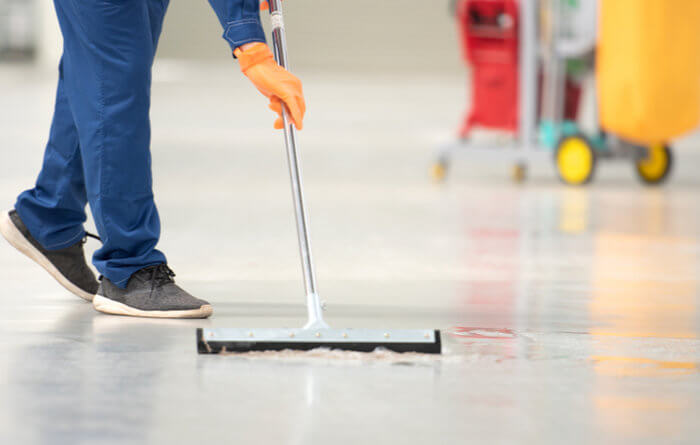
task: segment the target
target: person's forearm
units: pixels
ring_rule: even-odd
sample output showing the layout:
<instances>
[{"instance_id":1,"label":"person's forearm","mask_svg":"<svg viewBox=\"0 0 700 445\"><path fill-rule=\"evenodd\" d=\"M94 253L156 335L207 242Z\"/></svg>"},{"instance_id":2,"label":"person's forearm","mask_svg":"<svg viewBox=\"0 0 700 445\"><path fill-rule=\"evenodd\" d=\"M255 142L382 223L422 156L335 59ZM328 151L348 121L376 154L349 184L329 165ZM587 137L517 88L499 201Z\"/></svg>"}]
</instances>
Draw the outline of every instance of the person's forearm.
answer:
<instances>
[{"instance_id":1,"label":"person's forearm","mask_svg":"<svg viewBox=\"0 0 700 445\"><path fill-rule=\"evenodd\" d=\"M251 43L247 43L240 46L237 48L239 49L243 51L244 51L253 46L254 44L254 42L249 42ZM235 49L234 50L235 52Z\"/></svg>"},{"instance_id":2,"label":"person's forearm","mask_svg":"<svg viewBox=\"0 0 700 445\"><path fill-rule=\"evenodd\" d=\"M260 5L259 0L208 0L211 6L215 11L224 30L223 37L229 43L232 51L239 47L255 42L265 42L265 37L263 29L260 22L260 15L259 11Z\"/></svg>"}]
</instances>

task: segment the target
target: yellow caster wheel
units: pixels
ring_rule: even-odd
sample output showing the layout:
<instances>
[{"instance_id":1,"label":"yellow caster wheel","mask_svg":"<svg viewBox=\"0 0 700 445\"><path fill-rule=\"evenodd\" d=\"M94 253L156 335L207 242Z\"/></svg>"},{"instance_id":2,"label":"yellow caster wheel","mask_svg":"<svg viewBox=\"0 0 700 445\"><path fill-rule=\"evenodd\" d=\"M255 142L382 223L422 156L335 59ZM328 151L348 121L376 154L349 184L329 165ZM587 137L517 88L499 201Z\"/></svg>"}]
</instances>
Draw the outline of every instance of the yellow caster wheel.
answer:
<instances>
[{"instance_id":1,"label":"yellow caster wheel","mask_svg":"<svg viewBox=\"0 0 700 445\"><path fill-rule=\"evenodd\" d=\"M433 164L430 169L429 173L431 178L436 182L443 182L447 175L447 163L440 161Z\"/></svg>"},{"instance_id":2,"label":"yellow caster wheel","mask_svg":"<svg viewBox=\"0 0 700 445\"><path fill-rule=\"evenodd\" d=\"M668 177L673 165L673 158L671 148L663 144L658 144L647 147L647 157L636 161L636 169L638 176L644 183L652 185L661 183Z\"/></svg>"},{"instance_id":3,"label":"yellow caster wheel","mask_svg":"<svg viewBox=\"0 0 700 445\"><path fill-rule=\"evenodd\" d=\"M596 162L596 155L594 150L589 141L583 135L575 135L562 138L558 144L555 153L555 161L558 174L560 179L564 182L571 185L582 185L588 183L592 178L595 170Z\"/></svg>"},{"instance_id":4,"label":"yellow caster wheel","mask_svg":"<svg viewBox=\"0 0 700 445\"><path fill-rule=\"evenodd\" d=\"M511 170L511 175L513 182L520 183L524 182L527 176L527 168L524 164L518 163L513 166Z\"/></svg>"}]
</instances>

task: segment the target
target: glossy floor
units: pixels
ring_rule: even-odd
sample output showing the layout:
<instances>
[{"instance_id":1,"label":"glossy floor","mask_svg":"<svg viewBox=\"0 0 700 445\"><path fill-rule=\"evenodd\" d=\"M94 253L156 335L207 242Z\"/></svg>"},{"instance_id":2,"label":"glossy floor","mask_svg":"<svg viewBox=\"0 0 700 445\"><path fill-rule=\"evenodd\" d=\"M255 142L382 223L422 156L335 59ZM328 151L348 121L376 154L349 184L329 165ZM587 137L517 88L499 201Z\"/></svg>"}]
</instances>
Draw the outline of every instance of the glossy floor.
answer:
<instances>
[{"instance_id":1,"label":"glossy floor","mask_svg":"<svg viewBox=\"0 0 700 445\"><path fill-rule=\"evenodd\" d=\"M441 328L447 340L443 357L313 352L233 357L196 355L194 327L296 326L304 322L303 298L281 135L271 132L272 119L252 88L224 67L191 68L163 64L155 72L153 149L156 195L164 225L162 247L183 286L214 304L215 315L208 321L160 321L103 316L64 290L5 243L0 244L0 442L5 443L433 443L697 443L700 432L700 206L696 136L679 143L677 175L663 188L647 188L636 183L629 165L604 164L594 185L576 190L559 185L548 165L534 165L531 179L521 187L508 182L507 167L457 163L448 184L435 187L426 177L434 146L455 127L461 112L462 78L411 79L305 76L310 112L301 140L321 293L328 303L327 319L336 327ZM53 78L17 66L0 70L0 154L0 202L10 207L17 192L31 184L39 166L50 114Z\"/></svg>"}]
</instances>

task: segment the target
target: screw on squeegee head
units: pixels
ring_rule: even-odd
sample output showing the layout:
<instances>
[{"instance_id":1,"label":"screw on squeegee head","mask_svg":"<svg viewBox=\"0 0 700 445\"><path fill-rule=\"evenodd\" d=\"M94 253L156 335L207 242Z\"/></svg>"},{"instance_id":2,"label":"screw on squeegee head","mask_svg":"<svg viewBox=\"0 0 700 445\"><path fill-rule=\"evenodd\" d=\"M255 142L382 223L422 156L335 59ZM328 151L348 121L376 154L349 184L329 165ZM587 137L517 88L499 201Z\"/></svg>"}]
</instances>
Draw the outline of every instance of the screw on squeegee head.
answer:
<instances>
[{"instance_id":1,"label":"screw on squeegee head","mask_svg":"<svg viewBox=\"0 0 700 445\"><path fill-rule=\"evenodd\" d=\"M198 328L197 333L197 349L200 354L241 353L256 351L271 351L294 350L306 351L318 348L363 352L371 352L379 348L401 353L410 352L433 354L441 354L441 339L439 330L381 330L359 329L314 329L254 328L250 329L240 328Z\"/></svg>"}]
</instances>

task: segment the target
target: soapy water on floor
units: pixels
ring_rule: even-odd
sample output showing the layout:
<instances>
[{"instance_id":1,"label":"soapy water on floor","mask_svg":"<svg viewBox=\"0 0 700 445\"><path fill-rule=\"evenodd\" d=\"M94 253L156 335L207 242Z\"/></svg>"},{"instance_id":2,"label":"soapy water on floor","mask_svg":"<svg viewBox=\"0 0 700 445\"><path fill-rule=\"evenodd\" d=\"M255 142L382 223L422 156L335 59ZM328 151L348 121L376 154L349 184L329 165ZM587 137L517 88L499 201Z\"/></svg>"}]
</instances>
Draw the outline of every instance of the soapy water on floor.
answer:
<instances>
[{"instance_id":1,"label":"soapy water on floor","mask_svg":"<svg viewBox=\"0 0 700 445\"><path fill-rule=\"evenodd\" d=\"M222 352L218 354L241 359L292 362L310 362L320 364L353 365L384 364L414 366L427 366L435 364L446 365L461 364L488 361L500 362L505 358L499 353L494 354L483 349L494 342L498 343L522 336L529 342L528 336L509 329L502 329L467 327L452 327L442 330L442 349L441 354L430 354L410 352L399 353L380 347L371 352L362 352L323 348L318 348L306 351L296 350L236 352ZM469 345L465 344L465 340L469 340Z\"/></svg>"},{"instance_id":2,"label":"soapy water on floor","mask_svg":"<svg viewBox=\"0 0 700 445\"><path fill-rule=\"evenodd\" d=\"M293 350L289 349L280 351L254 351L241 353L223 352L218 354L243 359L294 362L308 362L328 364L351 365L362 365L374 363L381 363L395 365L428 365L436 363L463 363L468 357L454 354L444 348L441 354L430 354L406 352L399 353L382 348L378 348L371 352L364 352L337 350L326 348L318 348L306 351Z\"/></svg>"},{"instance_id":3,"label":"soapy water on floor","mask_svg":"<svg viewBox=\"0 0 700 445\"><path fill-rule=\"evenodd\" d=\"M525 358L528 362L557 361L564 357L577 362L577 366L592 367L607 374L639 376L663 376L697 374L700 364L693 360L689 361L679 358L653 359L638 351L630 356L602 357L590 354L587 346L594 339L587 335L565 333L549 334L530 332L518 332L508 329L454 327L443 331L442 354L398 353L380 347L369 353L321 348L306 351L292 350L275 351L223 352L219 354L243 360L315 364L337 366L391 365L406 366L433 366L502 363ZM511 345L518 338L520 346L514 349Z\"/></svg>"},{"instance_id":4,"label":"soapy water on floor","mask_svg":"<svg viewBox=\"0 0 700 445\"><path fill-rule=\"evenodd\" d=\"M288 349L280 351L266 351L232 352L223 351L218 355L223 355L252 360L261 360L295 362L308 362L347 365L384 364L413 366L414 365L447 364L460 364L492 358L481 353L478 348L470 351L463 343L464 338L471 338L478 342L495 341L514 338L516 334L513 330L502 329L453 327L449 329L442 330L442 347L441 354L431 354L411 352L396 352L380 347L371 352L348 351L328 348L317 348L305 351ZM499 357L494 360L499 361Z\"/></svg>"}]
</instances>

